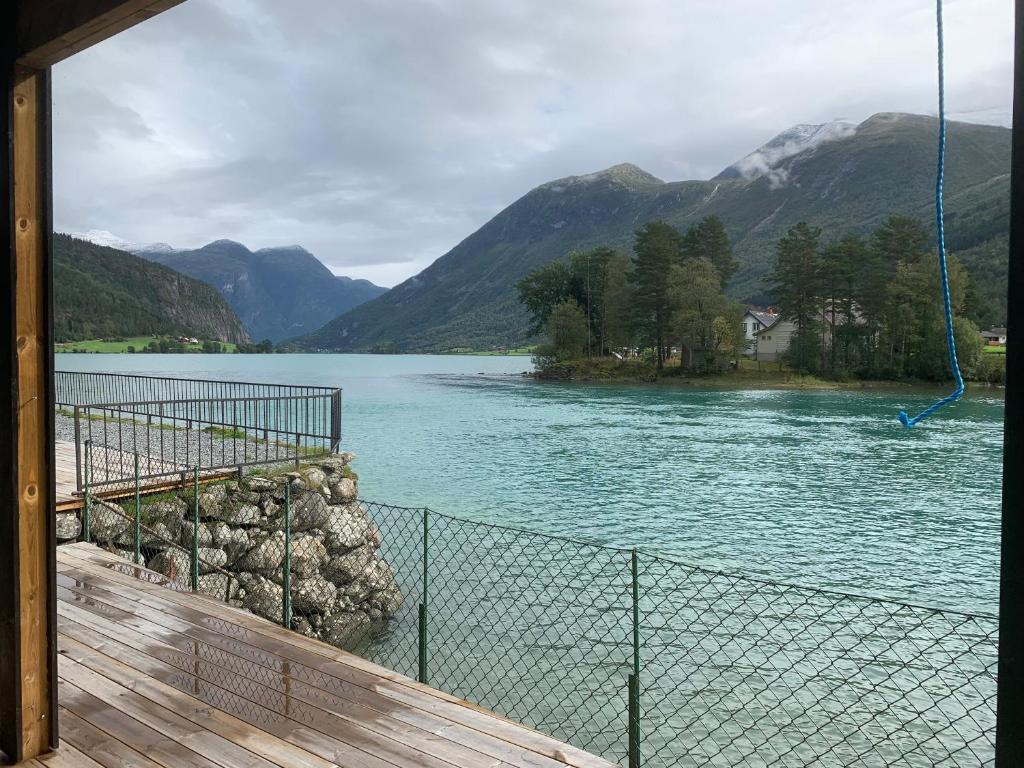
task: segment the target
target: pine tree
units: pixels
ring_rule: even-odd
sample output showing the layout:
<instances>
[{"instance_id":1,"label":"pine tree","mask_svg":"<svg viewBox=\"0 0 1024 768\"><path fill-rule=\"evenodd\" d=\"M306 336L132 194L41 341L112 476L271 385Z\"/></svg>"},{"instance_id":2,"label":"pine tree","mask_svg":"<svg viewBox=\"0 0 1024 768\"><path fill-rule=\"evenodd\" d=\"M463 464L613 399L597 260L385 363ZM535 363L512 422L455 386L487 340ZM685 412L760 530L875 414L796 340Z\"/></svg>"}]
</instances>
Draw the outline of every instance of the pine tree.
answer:
<instances>
[{"instance_id":1,"label":"pine tree","mask_svg":"<svg viewBox=\"0 0 1024 768\"><path fill-rule=\"evenodd\" d=\"M635 290L636 323L646 342L654 346L656 353L657 369L662 370L666 355L666 344L671 312L669 296L669 276L672 265L677 262L681 248L682 238L678 231L663 221L651 221L640 228L635 232L634 249L634 267L631 275Z\"/></svg>"}]
</instances>

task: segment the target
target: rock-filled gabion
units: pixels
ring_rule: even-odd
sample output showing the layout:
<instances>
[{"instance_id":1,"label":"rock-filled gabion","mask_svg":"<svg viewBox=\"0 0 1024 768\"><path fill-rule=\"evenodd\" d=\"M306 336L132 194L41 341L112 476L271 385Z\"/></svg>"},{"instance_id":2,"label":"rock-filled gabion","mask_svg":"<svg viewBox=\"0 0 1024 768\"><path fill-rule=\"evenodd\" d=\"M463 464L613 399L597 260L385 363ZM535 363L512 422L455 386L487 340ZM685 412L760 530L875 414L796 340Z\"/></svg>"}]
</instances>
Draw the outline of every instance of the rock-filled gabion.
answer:
<instances>
[{"instance_id":1,"label":"rock-filled gabion","mask_svg":"<svg viewBox=\"0 0 1024 768\"><path fill-rule=\"evenodd\" d=\"M291 538L290 579L293 629L341 648L353 648L372 634L397 612L403 599L391 567L380 554L381 534L365 508L357 501L357 482L349 467L354 455L347 453L319 460L298 470L268 477L250 475L239 480L199 486L199 531L193 523L193 490L143 501L141 549L147 567L186 584L190 580L193 539L198 538L199 590L280 624L282 620L285 549L285 487L289 488L291 500ZM134 510L96 499L91 506L90 530L94 541L131 559Z\"/></svg>"}]
</instances>

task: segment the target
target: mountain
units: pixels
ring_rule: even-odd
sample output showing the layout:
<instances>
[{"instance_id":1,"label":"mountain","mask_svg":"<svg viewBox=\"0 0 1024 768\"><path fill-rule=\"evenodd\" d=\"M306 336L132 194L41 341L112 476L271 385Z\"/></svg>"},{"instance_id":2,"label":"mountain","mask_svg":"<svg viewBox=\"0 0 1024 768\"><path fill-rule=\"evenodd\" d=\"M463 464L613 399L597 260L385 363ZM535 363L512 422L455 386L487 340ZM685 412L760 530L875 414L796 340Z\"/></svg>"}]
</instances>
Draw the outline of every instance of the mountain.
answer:
<instances>
[{"instance_id":1,"label":"mountain","mask_svg":"<svg viewBox=\"0 0 1024 768\"><path fill-rule=\"evenodd\" d=\"M129 253L62 234L54 234L54 332L56 341L75 341L99 338L178 334L229 342L245 342L249 339L239 319L220 295L209 285Z\"/></svg>"},{"instance_id":2,"label":"mountain","mask_svg":"<svg viewBox=\"0 0 1024 768\"><path fill-rule=\"evenodd\" d=\"M154 253L170 253L176 250L171 246L163 242L149 243L142 243L126 240L106 230L90 230L85 232L77 232L69 233L70 237L109 247L139 256Z\"/></svg>"},{"instance_id":3,"label":"mountain","mask_svg":"<svg viewBox=\"0 0 1024 768\"><path fill-rule=\"evenodd\" d=\"M309 252L297 245L251 251L242 244L229 240L218 240L196 250L150 250L139 253L144 257L214 286L224 297L241 320L253 340L269 339L276 342L315 330L336 316L382 294L387 290L368 281L336 276Z\"/></svg>"},{"instance_id":4,"label":"mountain","mask_svg":"<svg viewBox=\"0 0 1024 768\"><path fill-rule=\"evenodd\" d=\"M726 290L738 300L766 301L765 277L773 266L775 242L794 224L804 220L823 229L826 240L848 232L868 233L891 214L914 215L930 225L933 207L937 118L884 112L856 125L841 122L791 128L708 181L665 182L627 163L600 172L548 182L526 194L417 275L378 298L344 314L296 343L307 349L441 351L458 347L483 348L526 341L527 319L515 296L515 283L537 266L565 257L570 251L605 244L628 249L636 227L658 218L682 229L710 214L719 215L728 230L740 267ZM946 177L947 247L968 266L981 292L1005 310L1009 201L1010 129L950 121L948 125Z\"/></svg>"}]
</instances>

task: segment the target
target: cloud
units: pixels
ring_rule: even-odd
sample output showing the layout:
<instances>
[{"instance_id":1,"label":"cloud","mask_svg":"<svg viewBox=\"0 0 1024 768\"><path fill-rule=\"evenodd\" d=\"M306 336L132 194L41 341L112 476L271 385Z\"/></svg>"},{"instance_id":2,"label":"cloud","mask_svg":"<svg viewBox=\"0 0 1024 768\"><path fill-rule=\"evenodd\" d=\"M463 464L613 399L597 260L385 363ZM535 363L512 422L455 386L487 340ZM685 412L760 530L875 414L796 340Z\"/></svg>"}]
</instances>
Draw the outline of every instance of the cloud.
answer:
<instances>
[{"instance_id":1,"label":"cloud","mask_svg":"<svg viewBox=\"0 0 1024 768\"><path fill-rule=\"evenodd\" d=\"M855 123L878 111L935 112L934 4L929 0L864 0L857 2L711 0L578 0L481 3L470 0L290 0L191 0L55 67L55 214L57 227L73 231L107 230L130 241L196 246L224 236L258 247L300 242L337 272L392 285L423 268L528 190L547 181L630 161L664 179L708 178L795 123L823 123L840 114ZM949 0L946 7L948 108L965 118L1008 123L1012 66L1012 0Z\"/></svg>"}]
</instances>

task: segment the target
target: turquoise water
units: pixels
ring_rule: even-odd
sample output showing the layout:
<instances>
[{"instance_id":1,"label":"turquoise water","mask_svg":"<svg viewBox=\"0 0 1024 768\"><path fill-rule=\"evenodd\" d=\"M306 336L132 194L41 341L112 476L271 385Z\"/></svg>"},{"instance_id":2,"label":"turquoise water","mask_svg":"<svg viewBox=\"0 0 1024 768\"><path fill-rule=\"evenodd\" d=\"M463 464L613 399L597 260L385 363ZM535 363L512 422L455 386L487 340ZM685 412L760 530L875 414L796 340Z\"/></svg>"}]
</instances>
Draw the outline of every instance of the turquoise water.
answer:
<instances>
[{"instance_id":1,"label":"turquoise water","mask_svg":"<svg viewBox=\"0 0 1024 768\"><path fill-rule=\"evenodd\" d=\"M1000 392L973 394L949 411L910 431L900 427L895 418L900 407L913 412L927 405L939 390L857 391L710 391L676 388L542 384L518 375L531 366L527 357L309 355L240 356L138 355L57 355L57 368L337 386L344 387L343 446L356 453L363 497L410 506L426 505L448 513L622 546L637 546L703 565L952 608L995 611L998 585L999 499L1003 407Z\"/></svg>"}]
</instances>

